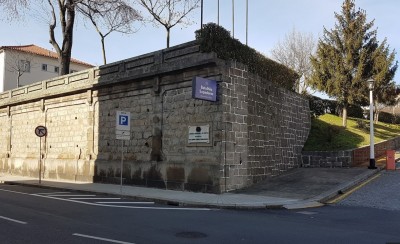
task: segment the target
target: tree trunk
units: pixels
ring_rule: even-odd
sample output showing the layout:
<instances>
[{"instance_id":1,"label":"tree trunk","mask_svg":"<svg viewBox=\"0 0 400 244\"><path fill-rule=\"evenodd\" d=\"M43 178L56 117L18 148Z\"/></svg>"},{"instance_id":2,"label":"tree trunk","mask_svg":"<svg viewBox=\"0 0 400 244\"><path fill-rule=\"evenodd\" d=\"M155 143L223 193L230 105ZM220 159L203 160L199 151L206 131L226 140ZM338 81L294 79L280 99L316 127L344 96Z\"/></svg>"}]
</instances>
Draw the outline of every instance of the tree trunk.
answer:
<instances>
[{"instance_id":1,"label":"tree trunk","mask_svg":"<svg viewBox=\"0 0 400 244\"><path fill-rule=\"evenodd\" d=\"M61 55L60 59L59 57L60 71L60 75L70 74L70 55L68 58L68 55L64 52L62 52Z\"/></svg>"},{"instance_id":2,"label":"tree trunk","mask_svg":"<svg viewBox=\"0 0 400 244\"><path fill-rule=\"evenodd\" d=\"M104 65L107 64L106 58L105 45L105 39L102 35L101 37L101 43L102 47L103 61Z\"/></svg>"},{"instance_id":3,"label":"tree trunk","mask_svg":"<svg viewBox=\"0 0 400 244\"><path fill-rule=\"evenodd\" d=\"M342 117L343 115L342 120L342 125L345 129L347 126L347 107L346 104L343 108Z\"/></svg>"},{"instance_id":4,"label":"tree trunk","mask_svg":"<svg viewBox=\"0 0 400 244\"><path fill-rule=\"evenodd\" d=\"M55 35L55 30L57 22L55 8L50 0L48 2L51 7L52 11L52 22L49 26L50 36L50 42L53 46L57 52L60 69L60 75L64 75L70 73L70 64L71 56L73 41L73 31L75 16L75 3L73 0L69 0L66 2L58 2L60 20L63 40L61 46L57 43Z\"/></svg>"},{"instance_id":5,"label":"tree trunk","mask_svg":"<svg viewBox=\"0 0 400 244\"><path fill-rule=\"evenodd\" d=\"M61 56L63 64L62 66L64 70L65 73L61 73L64 74L69 74L70 72L70 63L72 50L73 40L73 29L75 17L75 9L73 8L68 8L67 11L67 17L68 17L64 31L64 36L62 48L62 56Z\"/></svg>"},{"instance_id":6,"label":"tree trunk","mask_svg":"<svg viewBox=\"0 0 400 244\"><path fill-rule=\"evenodd\" d=\"M376 125L379 120L379 115L380 111L376 110L375 113L374 118L374 122Z\"/></svg>"},{"instance_id":7,"label":"tree trunk","mask_svg":"<svg viewBox=\"0 0 400 244\"><path fill-rule=\"evenodd\" d=\"M20 71L18 71L17 78L17 88L21 87L20 86L20 79L21 75L22 75Z\"/></svg>"},{"instance_id":8,"label":"tree trunk","mask_svg":"<svg viewBox=\"0 0 400 244\"><path fill-rule=\"evenodd\" d=\"M171 47L170 46L170 30L171 29L167 28L167 48Z\"/></svg>"}]
</instances>

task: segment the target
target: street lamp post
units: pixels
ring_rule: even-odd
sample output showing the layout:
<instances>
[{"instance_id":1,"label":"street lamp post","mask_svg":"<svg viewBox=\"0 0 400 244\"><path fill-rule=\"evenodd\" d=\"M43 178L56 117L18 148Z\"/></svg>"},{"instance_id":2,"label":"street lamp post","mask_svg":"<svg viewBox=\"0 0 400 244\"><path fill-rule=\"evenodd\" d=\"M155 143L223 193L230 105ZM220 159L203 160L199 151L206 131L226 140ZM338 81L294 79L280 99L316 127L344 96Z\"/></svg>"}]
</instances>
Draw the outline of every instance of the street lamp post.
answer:
<instances>
[{"instance_id":1,"label":"street lamp post","mask_svg":"<svg viewBox=\"0 0 400 244\"><path fill-rule=\"evenodd\" d=\"M373 95L374 81L373 79L369 79L368 81L369 87L369 91L370 109L370 158L369 169L376 169L375 163L374 146L374 134L373 115Z\"/></svg>"}]
</instances>

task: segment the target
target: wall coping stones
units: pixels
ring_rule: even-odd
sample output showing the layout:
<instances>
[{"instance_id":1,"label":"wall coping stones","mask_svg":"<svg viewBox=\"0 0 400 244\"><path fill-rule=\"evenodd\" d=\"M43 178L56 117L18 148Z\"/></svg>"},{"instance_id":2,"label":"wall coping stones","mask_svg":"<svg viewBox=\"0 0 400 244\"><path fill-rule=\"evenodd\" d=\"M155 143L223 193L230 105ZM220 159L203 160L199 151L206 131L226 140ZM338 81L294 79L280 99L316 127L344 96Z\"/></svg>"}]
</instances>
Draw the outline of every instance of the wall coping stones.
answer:
<instances>
[{"instance_id":1,"label":"wall coping stones","mask_svg":"<svg viewBox=\"0 0 400 244\"><path fill-rule=\"evenodd\" d=\"M192 41L166 49L116 62L82 71L45 80L8 91L0 93L0 109L11 105L15 105L29 101L53 97L62 94L72 94L84 90L93 89L97 89L98 87L114 85L126 81L132 81L164 75L179 70L189 69L201 66L214 65L221 62L215 53L201 53L196 41Z\"/></svg>"}]
</instances>

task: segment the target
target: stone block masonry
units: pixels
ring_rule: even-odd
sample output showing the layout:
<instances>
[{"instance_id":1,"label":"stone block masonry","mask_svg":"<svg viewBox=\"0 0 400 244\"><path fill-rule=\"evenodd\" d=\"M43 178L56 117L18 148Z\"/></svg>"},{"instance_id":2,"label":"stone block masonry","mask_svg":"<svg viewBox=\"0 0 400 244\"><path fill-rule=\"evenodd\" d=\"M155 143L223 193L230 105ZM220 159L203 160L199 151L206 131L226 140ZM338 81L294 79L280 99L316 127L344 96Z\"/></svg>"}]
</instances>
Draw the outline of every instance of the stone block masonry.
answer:
<instances>
[{"instance_id":1,"label":"stone block masonry","mask_svg":"<svg viewBox=\"0 0 400 244\"><path fill-rule=\"evenodd\" d=\"M359 148L342 151L324 151L320 152L310 151L305 151L302 153L303 163L302 167L326 167L330 168L339 167L357 167L357 166L369 164L370 156L370 146L365 146ZM386 156L386 150L395 150L400 148L400 137L395 138L391 139L378 143L374 145L375 154L375 158L378 159Z\"/></svg>"},{"instance_id":2,"label":"stone block masonry","mask_svg":"<svg viewBox=\"0 0 400 244\"><path fill-rule=\"evenodd\" d=\"M0 170L7 173L38 177L40 160L43 178L90 182L119 183L122 170L124 184L129 184L178 190L185 190L217 193L241 188L300 165L302 147L308 134L310 123L308 102L299 95L278 87L253 74L248 73L247 67L235 62L220 60L212 53L201 53L195 41L175 47L37 83L0 94L0 135L3 140L0 144ZM196 76L218 81L218 102L192 99L192 79ZM116 140L116 111L126 111L131 113L131 132L129 141ZM189 127L208 128L208 142L189 143ZM37 125L47 126L48 134L40 140L33 132ZM122 149L124 157L121 170Z\"/></svg>"},{"instance_id":3,"label":"stone block masonry","mask_svg":"<svg viewBox=\"0 0 400 244\"><path fill-rule=\"evenodd\" d=\"M253 74L249 76L248 87L248 117L247 122L249 137L248 153L249 169L249 180L254 183L271 176L275 176L290 169L300 167L302 162L301 155L303 146L308 136L311 124L308 102L305 98L285 89L277 87Z\"/></svg>"}]
</instances>

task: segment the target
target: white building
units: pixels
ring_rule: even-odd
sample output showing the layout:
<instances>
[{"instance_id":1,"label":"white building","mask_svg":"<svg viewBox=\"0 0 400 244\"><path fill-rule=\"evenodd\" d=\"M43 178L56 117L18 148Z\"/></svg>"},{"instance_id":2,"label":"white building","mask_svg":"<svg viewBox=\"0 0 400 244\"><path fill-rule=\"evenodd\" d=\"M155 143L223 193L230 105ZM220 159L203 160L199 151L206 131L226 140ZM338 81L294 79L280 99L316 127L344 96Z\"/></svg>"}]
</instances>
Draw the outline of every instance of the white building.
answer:
<instances>
[{"instance_id":1,"label":"white building","mask_svg":"<svg viewBox=\"0 0 400 244\"><path fill-rule=\"evenodd\" d=\"M40 47L35 45L26 45L22 46L0 46L0 92L2 92L33 83L39 81L48 79L59 76L60 67L59 66L57 57L57 53ZM87 69L93 67L93 65L75 59L71 59L70 68L70 73Z\"/></svg>"}]
</instances>

